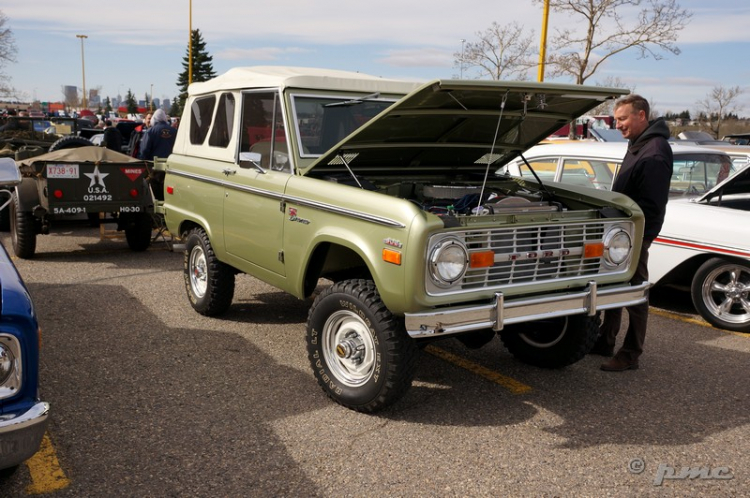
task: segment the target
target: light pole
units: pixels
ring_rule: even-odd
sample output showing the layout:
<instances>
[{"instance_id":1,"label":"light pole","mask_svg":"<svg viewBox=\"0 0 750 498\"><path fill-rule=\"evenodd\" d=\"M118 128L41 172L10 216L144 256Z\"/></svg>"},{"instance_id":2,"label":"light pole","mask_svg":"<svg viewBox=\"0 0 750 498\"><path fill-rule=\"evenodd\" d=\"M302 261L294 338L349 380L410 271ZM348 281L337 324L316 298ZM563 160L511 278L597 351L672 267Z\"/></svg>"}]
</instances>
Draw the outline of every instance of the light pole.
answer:
<instances>
[{"instance_id":1,"label":"light pole","mask_svg":"<svg viewBox=\"0 0 750 498\"><path fill-rule=\"evenodd\" d=\"M189 0L189 46L188 69L188 86L192 83L192 25L192 0Z\"/></svg>"},{"instance_id":2,"label":"light pole","mask_svg":"<svg viewBox=\"0 0 750 498\"><path fill-rule=\"evenodd\" d=\"M540 46L540 51L538 69L538 82L544 82L545 65L546 53L547 33L550 5L549 0L544 1L542 30Z\"/></svg>"},{"instance_id":3,"label":"light pole","mask_svg":"<svg viewBox=\"0 0 750 498\"><path fill-rule=\"evenodd\" d=\"M460 79L464 78L463 77L464 59L464 45L466 40L465 39L461 39L461 50L460 71Z\"/></svg>"},{"instance_id":4,"label":"light pole","mask_svg":"<svg viewBox=\"0 0 750 498\"><path fill-rule=\"evenodd\" d=\"M86 92L85 77L85 69L84 46L84 39L88 38L88 35L77 34L76 37L81 39L81 46L82 68L83 94L83 109L87 108Z\"/></svg>"}]
</instances>

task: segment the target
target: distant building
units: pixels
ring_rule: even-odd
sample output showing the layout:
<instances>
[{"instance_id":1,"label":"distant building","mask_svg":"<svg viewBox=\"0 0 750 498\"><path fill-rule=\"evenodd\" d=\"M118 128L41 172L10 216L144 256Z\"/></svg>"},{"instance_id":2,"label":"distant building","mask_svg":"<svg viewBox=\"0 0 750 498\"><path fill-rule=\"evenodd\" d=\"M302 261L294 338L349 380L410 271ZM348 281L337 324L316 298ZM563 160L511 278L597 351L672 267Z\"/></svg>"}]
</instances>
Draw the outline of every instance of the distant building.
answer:
<instances>
[{"instance_id":1,"label":"distant building","mask_svg":"<svg viewBox=\"0 0 750 498\"><path fill-rule=\"evenodd\" d=\"M65 85L63 89L64 98L66 102L76 102L78 99L78 87L73 85Z\"/></svg>"}]
</instances>

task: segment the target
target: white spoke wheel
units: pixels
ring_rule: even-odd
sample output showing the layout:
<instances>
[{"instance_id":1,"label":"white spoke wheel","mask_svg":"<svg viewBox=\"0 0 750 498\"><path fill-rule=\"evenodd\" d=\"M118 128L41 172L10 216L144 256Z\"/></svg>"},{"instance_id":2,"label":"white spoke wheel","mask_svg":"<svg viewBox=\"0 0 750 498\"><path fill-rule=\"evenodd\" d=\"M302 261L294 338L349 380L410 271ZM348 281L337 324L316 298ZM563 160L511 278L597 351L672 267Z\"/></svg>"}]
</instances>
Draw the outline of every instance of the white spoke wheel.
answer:
<instances>
[{"instance_id":1,"label":"white spoke wheel","mask_svg":"<svg viewBox=\"0 0 750 498\"><path fill-rule=\"evenodd\" d=\"M346 280L335 284L323 291L315 300L309 312L307 328L307 342L308 356L316 379L326 394L337 403L360 412L373 412L383 409L400 399L410 386L416 366L417 349L415 341L406 333L402 320L393 316L383 303L373 282L366 280Z\"/></svg>"},{"instance_id":2,"label":"white spoke wheel","mask_svg":"<svg viewBox=\"0 0 750 498\"><path fill-rule=\"evenodd\" d=\"M750 332L750 265L744 262L724 260L720 258L712 258L704 263L695 274L691 288L692 299L697 311L707 321L716 327L728 330L742 332Z\"/></svg>"},{"instance_id":3,"label":"white spoke wheel","mask_svg":"<svg viewBox=\"0 0 750 498\"><path fill-rule=\"evenodd\" d=\"M208 316L215 316L225 312L231 304L233 298L235 283L235 274L232 268L218 260L214 253L209 239L205 231L199 228L195 228L186 235L186 247L184 255L184 281L188 297L193 308L201 314Z\"/></svg>"}]
</instances>

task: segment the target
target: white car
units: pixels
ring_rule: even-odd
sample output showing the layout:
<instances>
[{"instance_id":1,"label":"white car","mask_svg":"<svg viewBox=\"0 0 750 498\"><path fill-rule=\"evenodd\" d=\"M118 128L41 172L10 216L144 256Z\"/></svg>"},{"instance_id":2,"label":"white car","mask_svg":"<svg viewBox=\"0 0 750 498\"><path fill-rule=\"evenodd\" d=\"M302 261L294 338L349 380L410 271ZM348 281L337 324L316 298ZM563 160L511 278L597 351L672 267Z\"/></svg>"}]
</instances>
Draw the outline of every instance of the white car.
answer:
<instances>
[{"instance_id":1,"label":"white car","mask_svg":"<svg viewBox=\"0 0 750 498\"><path fill-rule=\"evenodd\" d=\"M627 150L627 142L615 142L568 141L538 145L523 153L523 158L519 157L502 167L496 174L508 174L534 179L530 166L542 182L550 181L609 190L620 166ZM730 175L735 169L730 157L725 152L713 149L671 143L674 158L672 179L670 189L670 196L702 194Z\"/></svg>"},{"instance_id":2,"label":"white car","mask_svg":"<svg viewBox=\"0 0 750 498\"><path fill-rule=\"evenodd\" d=\"M750 333L750 166L746 166L741 170L700 197L673 199L668 202L664 224L660 234L650 249L649 262L649 278L654 284L686 286L690 288L694 306L703 318L716 327L739 332Z\"/></svg>"}]
</instances>

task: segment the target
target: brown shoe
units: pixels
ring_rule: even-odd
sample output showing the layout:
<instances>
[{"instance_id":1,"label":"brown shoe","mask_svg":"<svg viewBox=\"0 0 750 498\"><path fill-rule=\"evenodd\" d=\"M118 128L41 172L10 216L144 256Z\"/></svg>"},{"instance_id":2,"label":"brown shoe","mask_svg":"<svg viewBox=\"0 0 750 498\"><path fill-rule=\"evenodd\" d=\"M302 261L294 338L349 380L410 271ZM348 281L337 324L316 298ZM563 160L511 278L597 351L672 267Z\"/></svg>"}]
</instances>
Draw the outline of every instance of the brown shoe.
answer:
<instances>
[{"instance_id":1,"label":"brown shoe","mask_svg":"<svg viewBox=\"0 0 750 498\"><path fill-rule=\"evenodd\" d=\"M639 368L638 360L633 361L629 361L623 358L619 357L615 357L607 362L606 362L601 365L600 369L604 371L615 372L619 372L629 370L635 370Z\"/></svg>"}]
</instances>

